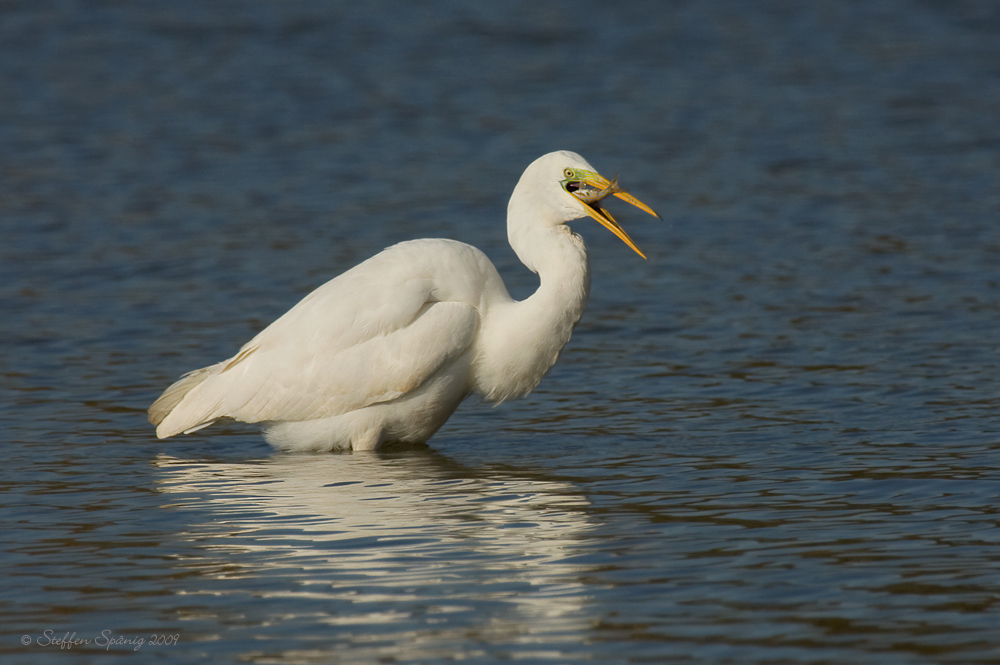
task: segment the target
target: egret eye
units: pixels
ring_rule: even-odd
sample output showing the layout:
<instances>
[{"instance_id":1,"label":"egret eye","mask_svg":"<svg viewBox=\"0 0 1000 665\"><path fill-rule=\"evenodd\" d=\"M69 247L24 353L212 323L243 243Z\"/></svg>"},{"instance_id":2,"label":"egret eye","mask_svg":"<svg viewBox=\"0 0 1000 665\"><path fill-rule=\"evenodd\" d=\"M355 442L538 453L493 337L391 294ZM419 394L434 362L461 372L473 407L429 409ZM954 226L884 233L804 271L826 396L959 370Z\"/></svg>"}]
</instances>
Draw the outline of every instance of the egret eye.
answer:
<instances>
[{"instance_id":1,"label":"egret eye","mask_svg":"<svg viewBox=\"0 0 1000 665\"><path fill-rule=\"evenodd\" d=\"M567 168L564 171L564 176L568 179L573 177L574 173L573 169Z\"/></svg>"}]
</instances>

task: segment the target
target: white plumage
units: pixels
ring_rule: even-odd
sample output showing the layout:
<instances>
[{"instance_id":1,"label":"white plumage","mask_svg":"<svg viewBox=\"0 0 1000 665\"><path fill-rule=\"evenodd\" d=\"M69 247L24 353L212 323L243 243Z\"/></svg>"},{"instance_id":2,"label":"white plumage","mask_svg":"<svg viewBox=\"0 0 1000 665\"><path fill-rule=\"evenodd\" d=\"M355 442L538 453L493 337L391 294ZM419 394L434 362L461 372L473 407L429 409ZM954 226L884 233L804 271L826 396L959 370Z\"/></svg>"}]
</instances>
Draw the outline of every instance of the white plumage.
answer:
<instances>
[{"instance_id":1,"label":"white plumage","mask_svg":"<svg viewBox=\"0 0 1000 665\"><path fill-rule=\"evenodd\" d=\"M191 372L169 387L150 408L149 417L160 439L197 430L223 418L264 425L267 440L278 447L297 450L373 449L388 441L422 442L430 438L469 394L475 393L490 401L501 401L529 393L556 360L583 311L589 287L587 257L582 239L566 226L566 222L589 215L639 251L614 219L598 205L605 196L615 195L655 215L652 210L602 177L578 154L562 151L543 156L526 168L508 204L508 240L522 262L540 277L540 288L525 301L513 301L490 260L479 250L462 242L440 239L415 240L394 245L316 289L225 361Z\"/></svg>"}]
</instances>

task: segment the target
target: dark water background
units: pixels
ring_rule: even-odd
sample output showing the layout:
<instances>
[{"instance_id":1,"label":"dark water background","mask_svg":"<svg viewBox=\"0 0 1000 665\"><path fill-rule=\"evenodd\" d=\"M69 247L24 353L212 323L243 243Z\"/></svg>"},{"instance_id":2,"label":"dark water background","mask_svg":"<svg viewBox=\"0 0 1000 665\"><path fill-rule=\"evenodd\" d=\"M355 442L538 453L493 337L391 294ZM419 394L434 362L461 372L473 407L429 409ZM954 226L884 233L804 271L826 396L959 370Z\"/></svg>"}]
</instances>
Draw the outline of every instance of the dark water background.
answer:
<instances>
[{"instance_id":1,"label":"dark water background","mask_svg":"<svg viewBox=\"0 0 1000 665\"><path fill-rule=\"evenodd\" d=\"M177 635L177 644L141 645L142 658L179 662L479 662L967 664L1000 662L1000 6L992 2L437 2L32 2L0 2L0 517L0 655L4 663L105 662L134 650L106 639ZM497 263L515 295L526 296L535 283L506 245L503 214L510 190L529 161L553 149L575 149L660 211L666 223L615 207L649 262L585 219L576 226L591 244L594 288L588 311L559 363L531 397L496 409L470 401L425 448L384 454L286 455L273 453L252 427L219 428L159 442L144 419L146 406L181 372L222 359L312 288L389 244L412 237L447 236L477 244ZM44 633L89 641L61 651Z\"/></svg>"}]
</instances>

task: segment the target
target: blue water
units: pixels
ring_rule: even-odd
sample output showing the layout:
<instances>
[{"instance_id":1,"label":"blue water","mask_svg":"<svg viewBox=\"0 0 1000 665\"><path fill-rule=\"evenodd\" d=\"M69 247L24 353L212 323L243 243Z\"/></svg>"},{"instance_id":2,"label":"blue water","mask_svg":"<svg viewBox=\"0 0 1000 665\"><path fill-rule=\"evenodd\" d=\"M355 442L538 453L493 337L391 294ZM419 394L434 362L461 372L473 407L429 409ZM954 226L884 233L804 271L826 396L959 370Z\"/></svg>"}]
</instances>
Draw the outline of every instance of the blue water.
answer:
<instances>
[{"instance_id":1,"label":"blue water","mask_svg":"<svg viewBox=\"0 0 1000 665\"><path fill-rule=\"evenodd\" d=\"M0 655L5 663L100 662L135 651L169 662L344 663L394 662L986 664L1000 661L1000 11L992 2L676 2L595 3L63 2L37 0L0 7L0 434L4 453L0 479ZM574 226L590 244L594 288L587 312L558 364L529 398L495 408L470 400L426 446L371 454L288 455L271 451L254 427L221 426L159 442L144 417L147 406L179 373L223 359L314 287L388 245L413 237L453 237L482 247L520 298L536 285L505 243L505 201L524 166L552 149L574 149L663 214L665 223L614 207L648 262L586 219Z\"/></svg>"}]
</instances>

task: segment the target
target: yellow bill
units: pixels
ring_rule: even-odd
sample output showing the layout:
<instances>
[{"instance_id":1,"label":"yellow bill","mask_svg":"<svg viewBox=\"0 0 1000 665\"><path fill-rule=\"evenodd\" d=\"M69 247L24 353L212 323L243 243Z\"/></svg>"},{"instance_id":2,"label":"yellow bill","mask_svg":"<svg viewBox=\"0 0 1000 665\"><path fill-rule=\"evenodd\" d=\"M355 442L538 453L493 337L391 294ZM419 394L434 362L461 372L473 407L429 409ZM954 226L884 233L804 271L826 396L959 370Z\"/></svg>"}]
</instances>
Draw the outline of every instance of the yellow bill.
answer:
<instances>
[{"instance_id":1,"label":"yellow bill","mask_svg":"<svg viewBox=\"0 0 1000 665\"><path fill-rule=\"evenodd\" d=\"M625 231L612 216L609 212L600 207L600 201L608 196L612 195L637 207L655 217L662 219L654 210L630 194L620 189L617 183L617 178L611 181L594 172L580 169L573 172L572 177L568 177L563 186L573 183L584 184L597 189L583 190L566 188L582 203L587 214L613 233L644 259L647 258L638 248Z\"/></svg>"}]
</instances>

